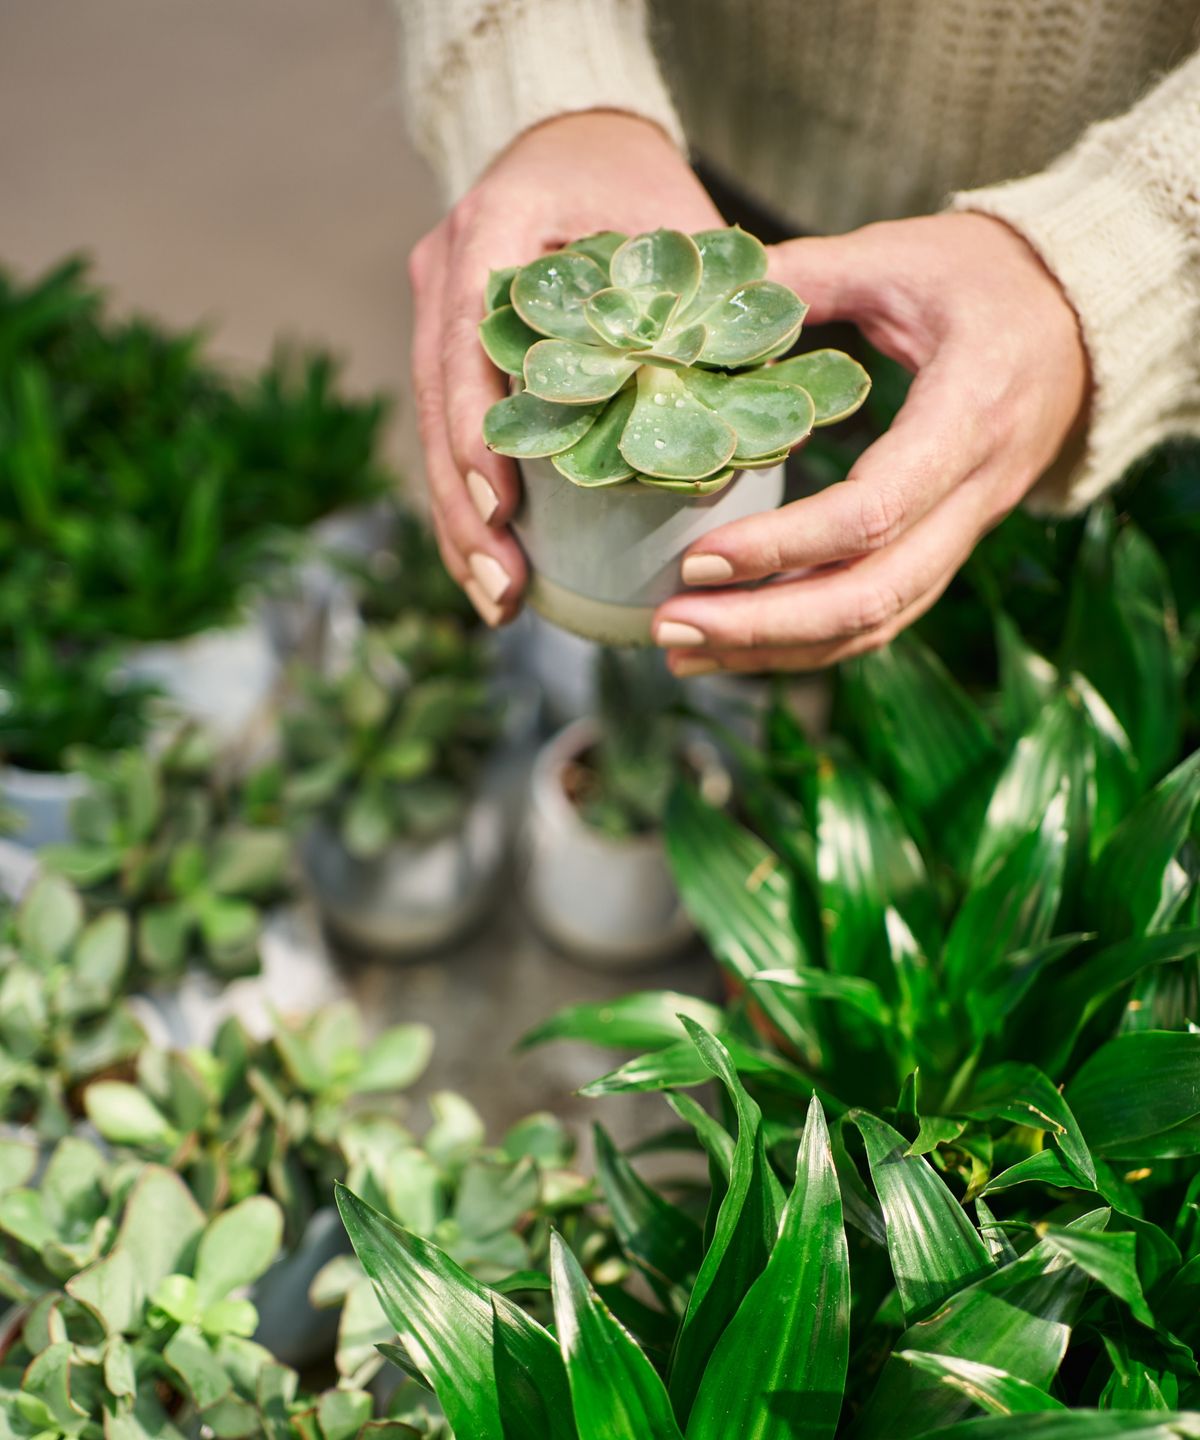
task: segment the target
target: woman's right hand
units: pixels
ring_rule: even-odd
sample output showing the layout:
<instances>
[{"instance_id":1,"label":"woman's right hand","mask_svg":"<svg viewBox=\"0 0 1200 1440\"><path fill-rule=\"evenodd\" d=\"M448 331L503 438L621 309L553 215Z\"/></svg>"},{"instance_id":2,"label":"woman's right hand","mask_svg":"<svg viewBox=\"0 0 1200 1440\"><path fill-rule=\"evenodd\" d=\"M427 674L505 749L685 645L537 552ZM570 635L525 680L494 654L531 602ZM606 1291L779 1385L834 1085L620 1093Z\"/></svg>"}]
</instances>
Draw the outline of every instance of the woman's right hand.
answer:
<instances>
[{"instance_id":1,"label":"woman's right hand","mask_svg":"<svg viewBox=\"0 0 1200 1440\"><path fill-rule=\"evenodd\" d=\"M678 148L656 124L622 112L591 111L556 118L534 127L515 140L439 225L416 244L408 265L415 301L412 377L434 524L444 562L489 626L505 623L518 611L527 574L524 556L507 526L520 498L515 463L488 451L481 436L485 410L507 393L507 378L492 366L478 340L477 327L484 314L484 288L490 270L528 262L588 233L609 229L633 234L663 226L693 232L724 223Z\"/></svg>"}]
</instances>

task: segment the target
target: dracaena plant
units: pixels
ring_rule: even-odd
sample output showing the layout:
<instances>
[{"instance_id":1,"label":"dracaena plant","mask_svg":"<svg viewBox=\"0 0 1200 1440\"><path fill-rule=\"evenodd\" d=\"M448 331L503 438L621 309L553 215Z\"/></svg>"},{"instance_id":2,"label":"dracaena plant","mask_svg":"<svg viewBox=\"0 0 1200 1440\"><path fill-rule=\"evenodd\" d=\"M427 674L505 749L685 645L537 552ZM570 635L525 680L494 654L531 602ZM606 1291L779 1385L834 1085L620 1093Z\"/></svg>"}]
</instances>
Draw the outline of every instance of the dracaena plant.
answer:
<instances>
[{"instance_id":1,"label":"dracaena plant","mask_svg":"<svg viewBox=\"0 0 1200 1440\"><path fill-rule=\"evenodd\" d=\"M123 988L130 962L130 936L127 915L116 909L102 911L87 922L80 895L60 877L42 876L4 918L0 952L0 1120L13 1124L30 1124L47 1140L65 1133L80 1110L79 1090L93 1077L131 1065L146 1036L123 1000Z\"/></svg>"},{"instance_id":2,"label":"dracaena plant","mask_svg":"<svg viewBox=\"0 0 1200 1440\"><path fill-rule=\"evenodd\" d=\"M862 368L839 351L821 350L766 367L795 343L807 307L788 287L766 279L767 255L761 243L737 227L689 234L663 229L630 238L612 231L593 235L519 268L492 273L480 338L491 361L514 378L516 392L489 409L484 421L484 440L496 452L519 458L549 457L560 474L581 487L604 487L631 482L691 494L715 494L740 470L777 465L813 429L853 414L870 385Z\"/></svg>"},{"instance_id":3,"label":"dracaena plant","mask_svg":"<svg viewBox=\"0 0 1200 1440\"><path fill-rule=\"evenodd\" d=\"M286 807L301 817L318 817L334 828L349 852L362 860L376 857L397 839L435 837L458 824L469 805L481 768L499 732L495 696L489 692L486 653L479 637L450 615L433 616L411 611L389 625L364 629L344 670L333 676L304 674L297 703L284 714L282 724Z\"/></svg>"},{"instance_id":4,"label":"dracaena plant","mask_svg":"<svg viewBox=\"0 0 1200 1440\"><path fill-rule=\"evenodd\" d=\"M161 979L179 975L190 963L202 964L227 977L255 971L264 906L284 893L289 876L290 844L283 829L246 820L240 781L222 775L213 741L198 728L184 727L160 751L128 750L111 755L82 751L77 759L90 787L72 808L72 843L45 848L41 858L48 867L73 879L93 909L117 906L129 913L134 927L135 960L142 978Z\"/></svg>"},{"instance_id":5,"label":"dracaena plant","mask_svg":"<svg viewBox=\"0 0 1200 1440\"><path fill-rule=\"evenodd\" d=\"M1028 1434L1086 1440L1119 1435L1200 1436L1200 1388L1192 1351L1200 1336L1195 1299L1195 1189L1180 1185L1154 1220L1121 1211L1070 1185L1049 1194L1016 1166L995 1176L992 1191L1034 1195L1000 1221L981 1195L970 1204L892 1125L863 1109L842 1114L833 1125L817 1098L798 1104L783 1166L762 1111L740 1080L734 1053L702 1026L684 1017L685 1040L698 1061L696 1077L720 1081L729 1128L679 1090L668 1096L709 1157L713 1194L704 1224L653 1190L600 1134L599 1175L620 1241L644 1288L601 1295L570 1248L556 1237L550 1264L554 1326L546 1329L497 1290L472 1279L444 1253L344 1189L338 1198L349 1234L399 1340L383 1353L434 1390L456 1435L488 1440L519 1434L526 1440L720 1440L732 1435L768 1440L909 1440L916 1438L1011 1440Z\"/></svg>"},{"instance_id":6,"label":"dracaena plant","mask_svg":"<svg viewBox=\"0 0 1200 1440\"><path fill-rule=\"evenodd\" d=\"M171 1052L147 1046L138 1057L136 1074L128 1080L99 1080L84 1091L85 1113L103 1139L123 1156L170 1165L184 1176L192 1193L212 1214L257 1193L269 1193L283 1209L288 1246L298 1244L315 1209L330 1202L333 1181L360 1173L356 1166L363 1156L387 1155L410 1142L401 1123L398 1094L420 1077L432 1053L432 1033L422 1024L397 1024L368 1043L357 1007L343 1001L302 1020L279 1021L270 1037L255 1041L235 1018L224 1022L210 1048Z\"/></svg>"}]
</instances>

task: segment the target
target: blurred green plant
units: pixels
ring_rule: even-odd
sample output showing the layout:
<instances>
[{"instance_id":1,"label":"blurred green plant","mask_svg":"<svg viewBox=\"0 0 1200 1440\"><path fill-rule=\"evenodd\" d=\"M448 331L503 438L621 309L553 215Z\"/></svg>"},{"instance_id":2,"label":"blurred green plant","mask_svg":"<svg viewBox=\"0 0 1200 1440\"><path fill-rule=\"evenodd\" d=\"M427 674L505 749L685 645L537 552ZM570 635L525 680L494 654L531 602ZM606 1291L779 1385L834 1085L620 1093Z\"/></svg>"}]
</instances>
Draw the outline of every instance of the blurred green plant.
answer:
<instances>
[{"instance_id":1,"label":"blurred green plant","mask_svg":"<svg viewBox=\"0 0 1200 1440\"><path fill-rule=\"evenodd\" d=\"M290 840L282 827L251 823L241 779L223 773L213 738L196 726L183 726L158 751L127 750L109 754L81 750L74 758L89 787L71 808L72 842L43 849L40 860L78 885L92 910L120 906L133 924L135 962L141 979L178 977L190 963L199 963L226 977L252 973L258 966L258 947L265 905L287 892L291 859Z\"/></svg>"}]
</instances>

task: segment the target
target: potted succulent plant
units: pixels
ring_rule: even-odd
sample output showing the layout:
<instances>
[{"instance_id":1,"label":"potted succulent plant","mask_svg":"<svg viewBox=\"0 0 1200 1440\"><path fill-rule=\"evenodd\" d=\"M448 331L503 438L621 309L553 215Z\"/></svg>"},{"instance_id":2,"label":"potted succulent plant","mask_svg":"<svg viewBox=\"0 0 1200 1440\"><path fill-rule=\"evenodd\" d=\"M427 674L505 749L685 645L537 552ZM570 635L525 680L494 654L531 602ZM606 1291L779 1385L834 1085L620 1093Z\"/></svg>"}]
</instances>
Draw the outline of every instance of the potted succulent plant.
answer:
<instances>
[{"instance_id":1,"label":"potted succulent plant","mask_svg":"<svg viewBox=\"0 0 1200 1440\"><path fill-rule=\"evenodd\" d=\"M504 731L481 639L451 617L410 613L388 625L363 629L345 671L335 676L306 675L299 703L282 717L286 804L307 828L300 846L305 870L323 919L335 938L375 953L398 955L443 944L475 923L493 893L506 847L506 806L497 766L489 762Z\"/></svg>"},{"instance_id":2,"label":"potted succulent plant","mask_svg":"<svg viewBox=\"0 0 1200 1440\"><path fill-rule=\"evenodd\" d=\"M789 288L766 278L767 254L761 243L737 227L689 234L664 229L629 238L611 231L592 235L520 268L492 272L480 338L491 361L513 378L513 394L492 406L484 420L484 439L491 449L520 461L525 489L514 527L531 563L530 604L557 624L605 643L647 643L652 610L681 587L681 556L694 541L718 525L779 505L784 494L783 460L815 427L849 416L864 400L870 381L859 365L838 351L822 350L765 368L794 345L807 307Z\"/></svg>"},{"instance_id":3,"label":"potted succulent plant","mask_svg":"<svg viewBox=\"0 0 1200 1440\"><path fill-rule=\"evenodd\" d=\"M680 775L689 771L716 804L723 800L730 782L714 747L690 732L680 709L682 686L661 667L656 651L623 654L607 648L598 654L597 715L571 723L543 746L533 770L524 835L524 898L536 926L551 942L568 953L593 964L619 969L648 963L680 948L693 933L669 870L660 829L669 794Z\"/></svg>"}]
</instances>

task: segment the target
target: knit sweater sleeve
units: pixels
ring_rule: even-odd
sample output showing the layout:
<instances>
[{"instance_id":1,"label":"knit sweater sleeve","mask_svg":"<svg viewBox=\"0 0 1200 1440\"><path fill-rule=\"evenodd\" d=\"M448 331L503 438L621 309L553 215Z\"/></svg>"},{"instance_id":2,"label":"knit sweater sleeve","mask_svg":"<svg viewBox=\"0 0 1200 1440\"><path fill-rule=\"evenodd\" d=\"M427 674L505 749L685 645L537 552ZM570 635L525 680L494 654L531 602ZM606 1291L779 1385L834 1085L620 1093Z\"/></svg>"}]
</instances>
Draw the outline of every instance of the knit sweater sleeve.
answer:
<instances>
[{"instance_id":1,"label":"knit sweater sleeve","mask_svg":"<svg viewBox=\"0 0 1200 1440\"><path fill-rule=\"evenodd\" d=\"M410 130L419 149L432 164L450 201L457 199L500 152L521 132L555 115L600 108L630 112L656 122L683 147L683 132L649 42L644 0L433 0L395 0L403 31L405 99Z\"/></svg>"},{"instance_id":2,"label":"knit sweater sleeve","mask_svg":"<svg viewBox=\"0 0 1200 1440\"><path fill-rule=\"evenodd\" d=\"M1174 70L1126 114L1091 127L1071 150L1040 174L952 196L951 208L983 212L1006 222L1029 241L1058 280L1078 315L1094 381L1086 440L1041 480L1030 497L1031 507L1054 514L1077 511L1106 490L1138 456L1168 436L1200 434L1200 57L1198 53Z\"/></svg>"}]
</instances>

